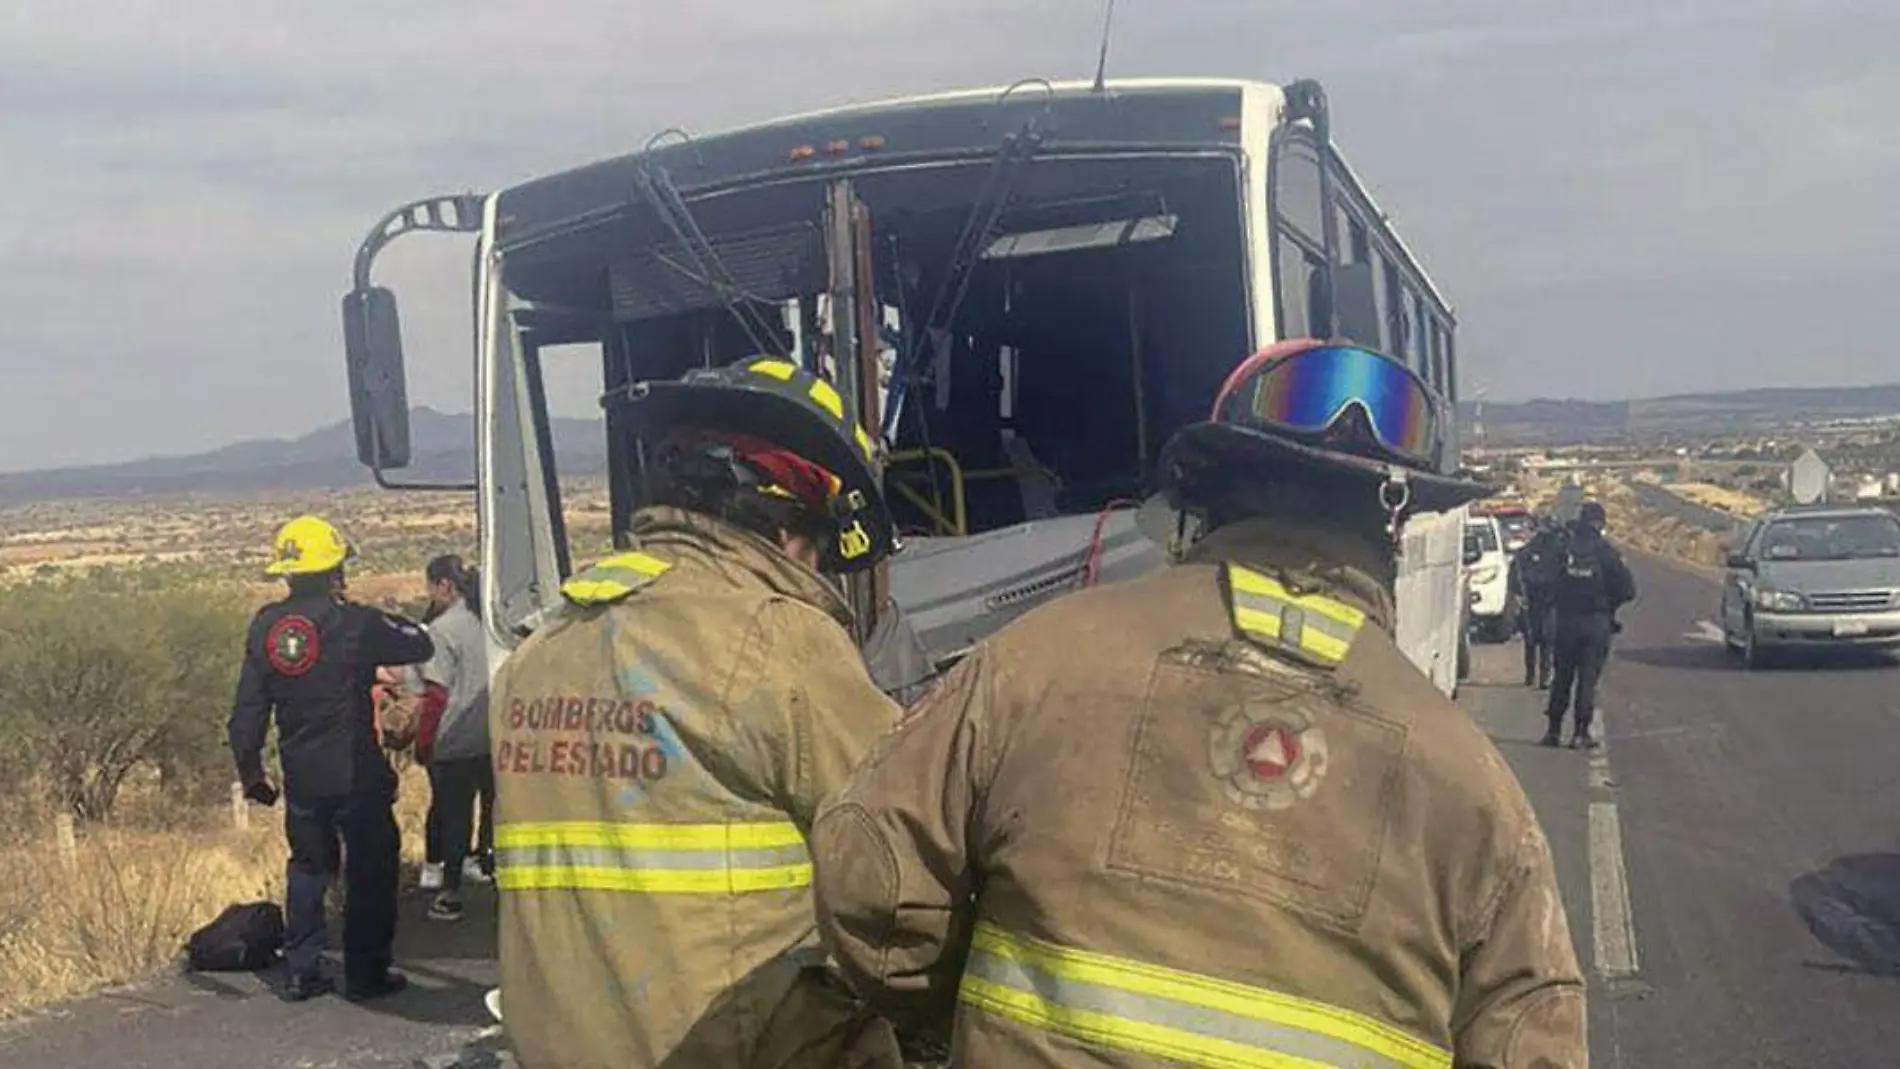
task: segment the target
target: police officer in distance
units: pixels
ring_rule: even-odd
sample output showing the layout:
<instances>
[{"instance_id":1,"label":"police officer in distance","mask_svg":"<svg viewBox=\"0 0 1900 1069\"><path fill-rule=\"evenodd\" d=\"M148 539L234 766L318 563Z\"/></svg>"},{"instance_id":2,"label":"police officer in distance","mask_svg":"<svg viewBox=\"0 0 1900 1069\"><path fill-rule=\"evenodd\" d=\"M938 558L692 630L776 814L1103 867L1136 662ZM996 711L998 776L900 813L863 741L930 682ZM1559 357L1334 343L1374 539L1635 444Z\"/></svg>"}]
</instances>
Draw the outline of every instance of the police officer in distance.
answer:
<instances>
[{"instance_id":1,"label":"police officer in distance","mask_svg":"<svg viewBox=\"0 0 1900 1069\"><path fill-rule=\"evenodd\" d=\"M1550 687L1553 662L1554 620L1552 601L1555 586L1557 554L1562 544L1561 526L1547 515L1539 515L1536 534L1511 558L1510 582L1521 606L1522 632L1524 647L1524 685L1546 689Z\"/></svg>"},{"instance_id":2,"label":"police officer in distance","mask_svg":"<svg viewBox=\"0 0 1900 1069\"><path fill-rule=\"evenodd\" d=\"M853 984L900 1028L948 1030L956 1064L1010 1066L1182 1065L1587 1066L1583 990L1543 833L1519 786L1485 735L1403 656L1393 638L1396 524L1406 506L1439 512L1480 496L1489 488L1438 474L1437 399L1402 363L1353 346L1305 340L1279 344L1241 363L1219 392L1210 420L1180 430L1163 451L1163 481L1174 507L1198 517L1204 532L1180 564L1140 580L1076 592L1016 620L954 667L822 811L813 835L821 932Z\"/></svg>"},{"instance_id":3,"label":"police officer in distance","mask_svg":"<svg viewBox=\"0 0 1900 1069\"><path fill-rule=\"evenodd\" d=\"M290 857L287 870L284 998L298 1002L335 989L320 967L325 935L324 898L345 849L344 994L352 1000L376 999L404 989L407 979L391 969L399 872L400 836L392 812L397 780L378 742L371 694L377 667L421 663L433 655L433 642L419 624L345 599L345 564L355 553L335 526L311 515L284 524L275 537L275 558L265 571L288 581L288 597L260 609L251 623L228 732L246 798L270 806L279 798L265 771L263 752L273 715L278 731Z\"/></svg>"},{"instance_id":4,"label":"police officer in distance","mask_svg":"<svg viewBox=\"0 0 1900 1069\"><path fill-rule=\"evenodd\" d=\"M849 630L851 608L824 575L868 569L890 552L894 535L867 439L830 386L786 359L758 357L608 396L638 434L646 492L628 533L636 546L580 572L563 585L564 610L523 643L498 674L489 704L497 774L496 875L501 896L500 967L509 1041L523 1069L651 1069L695 1066L772 1069L897 1069L897 1038L828 971L816 935L806 838L817 807L902 711L875 686Z\"/></svg>"},{"instance_id":5,"label":"police officer in distance","mask_svg":"<svg viewBox=\"0 0 1900 1069\"><path fill-rule=\"evenodd\" d=\"M1602 503L1592 500L1581 503L1577 516L1565 528L1554 557L1554 680L1546 707L1547 731L1541 742L1547 746L1559 746L1563 720L1574 704L1573 748L1593 749L1601 743L1591 732L1597 686L1609 654L1613 634L1620 629L1614 615L1637 596L1634 578L1615 546L1605 536L1606 514Z\"/></svg>"}]
</instances>

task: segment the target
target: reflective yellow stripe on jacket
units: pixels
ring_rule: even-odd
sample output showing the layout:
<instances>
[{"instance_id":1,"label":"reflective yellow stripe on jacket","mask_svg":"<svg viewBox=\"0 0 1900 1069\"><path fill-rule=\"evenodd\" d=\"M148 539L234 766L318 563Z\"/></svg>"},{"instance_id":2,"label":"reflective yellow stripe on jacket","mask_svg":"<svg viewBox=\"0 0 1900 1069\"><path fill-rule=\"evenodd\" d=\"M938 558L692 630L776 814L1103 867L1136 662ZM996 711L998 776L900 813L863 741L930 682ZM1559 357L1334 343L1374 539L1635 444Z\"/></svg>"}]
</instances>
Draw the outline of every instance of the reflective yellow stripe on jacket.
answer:
<instances>
[{"instance_id":1,"label":"reflective yellow stripe on jacket","mask_svg":"<svg viewBox=\"0 0 1900 1069\"><path fill-rule=\"evenodd\" d=\"M805 842L797 826L789 822L725 824L639 824L584 821L503 824L495 828L497 884L503 890L597 890L655 894L731 894L808 887L812 880L812 866Z\"/></svg>"},{"instance_id":2,"label":"reflective yellow stripe on jacket","mask_svg":"<svg viewBox=\"0 0 1900 1069\"><path fill-rule=\"evenodd\" d=\"M671 568L669 563L639 551L629 551L606 558L568 579L562 586L562 593L570 600L582 605L604 604L623 598L650 582Z\"/></svg>"},{"instance_id":3,"label":"reflective yellow stripe on jacket","mask_svg":"<svg viewBox=\"0 0 1900 1069\"><path fill-rule=\"evenodd\" d=\"M1452 1055L1384 1023L1350 1011L1277 992L1015 936L986 923L978 923L960 991L961 1001L977 1009L1103 1048L1144 1054L1215 1069L1319 1069L1324 1066L1375 1069L1449 1069Z\"/></svg>"},{"instance_id":4,"label":"reflective yellow stripe on jacket","mask_svg":"<svg viewBox=\"0 0 1900 1069\"><path fill-rule=\"evenodd\" d=\"M1226 567L1233 623L1248 637L1271 646L1290 650L1329 667L1341 663L1365 620L1363 611L1324 595L1295 593L1273 578L1230 563Z\"/></svg>"}]
</instances>

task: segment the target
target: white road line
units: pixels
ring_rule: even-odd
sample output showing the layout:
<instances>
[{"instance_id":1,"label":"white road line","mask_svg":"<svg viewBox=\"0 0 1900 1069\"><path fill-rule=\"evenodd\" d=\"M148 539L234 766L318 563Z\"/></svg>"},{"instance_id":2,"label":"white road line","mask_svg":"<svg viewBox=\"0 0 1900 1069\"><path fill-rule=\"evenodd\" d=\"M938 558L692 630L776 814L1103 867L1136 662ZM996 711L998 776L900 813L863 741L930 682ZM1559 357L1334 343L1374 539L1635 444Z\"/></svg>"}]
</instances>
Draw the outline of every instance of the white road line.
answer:
<instances>
[{"instance_id":1,"label":"white road line","mask_svg":"<svg viewBox=\"0 0 1900 1069\"><path fill-rule=\"evenodd\" d=\"M1609 746L1606 714L1600 709L1595 712L1593 730L1599 746L1590 753L1588 765L1590 785L1594 789L1609 790L1615 785L1609 762Z\"/></svg>"},{"instance_id":2,"label":"white road line","mask_svg":"<svg viewBox=\"0 0 1900 1069\"><path fill-rule=\"evenodd\" d=\"M1701 620L1697 622L1696 631L1684 632L1683 637L1690 640L1718 644L1724 643L1726 639L1720 626L1710 620Z\"/></svg>"},{"instance_id":3,"label":"white road line","mask_svg":"<svg viewBox=\"0 0 1900 1069\"><path fill-rule=\"evenodd\" d=\"M1629 895L1618 811L1614 803L1594 802L1589 805L1588 823L1595 961L1598 974L1607 980L1633 976L1638 970L1637 946Z\"/></svg>"}]
</instances>

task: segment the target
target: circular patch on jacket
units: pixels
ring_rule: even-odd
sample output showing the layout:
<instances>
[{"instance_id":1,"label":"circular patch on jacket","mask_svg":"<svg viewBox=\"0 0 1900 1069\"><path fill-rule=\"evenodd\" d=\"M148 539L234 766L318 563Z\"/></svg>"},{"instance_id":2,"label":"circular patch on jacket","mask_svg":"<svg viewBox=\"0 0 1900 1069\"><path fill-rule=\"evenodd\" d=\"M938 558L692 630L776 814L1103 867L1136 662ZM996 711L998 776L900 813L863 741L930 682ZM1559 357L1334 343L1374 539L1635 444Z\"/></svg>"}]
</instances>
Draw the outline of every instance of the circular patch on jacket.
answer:
<instances>
[{"instance_id":1,"label":"circular patch on jacket","mask_svg":"<svg viewBox=\"0 0 1900 1069\"><path fill-rule=\"evenodd\" d=\"M1240 706L1225 712L1210 734L1210 765L1229 800L1253 810L1281 810L1312 796L1326 772L1328 757L1325 735L1304 713L1294 708Z\"/></svg>"},{"instance_id":2,"label":"circular patch on jacket","mask_svg":"<svg viewBox=\"0 0 1900 1069\"><path fill-rule=\"evenodd\" d=\"M313 667L318 659L320 644L315 625L304 616L292 614L280 618L268 630L264 644L267 660L271 668L280 675L295 677L303 675Z\"/></svg>"}]
</instances>

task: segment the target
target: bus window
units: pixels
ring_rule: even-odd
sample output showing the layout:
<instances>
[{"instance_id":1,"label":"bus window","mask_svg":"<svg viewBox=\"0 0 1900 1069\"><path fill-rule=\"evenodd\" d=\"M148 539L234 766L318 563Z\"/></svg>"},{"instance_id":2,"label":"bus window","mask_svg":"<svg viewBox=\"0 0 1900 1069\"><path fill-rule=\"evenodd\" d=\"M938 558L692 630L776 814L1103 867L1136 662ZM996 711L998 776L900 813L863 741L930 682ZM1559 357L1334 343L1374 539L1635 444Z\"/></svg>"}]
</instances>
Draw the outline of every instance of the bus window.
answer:
<instances>
[{"instance_id":1,"label":"bus window","mask_svg":"<svg viewBox=\"0 0 1900 1069\"><path fill-rule=\"evenodd\" d=\"M1440 343L1444 358L1446 381L1446 393L1448 400L1455 402L1457 398L1456 393L1457 375L1453 332L1441 324L1440 329Z\"/></svg>"},{"instance_id":2,"label":"bus window","mask_svg":"<svg viewBox=\"0 0 1900 1069\"><path fill-rule=\"evenodd\" d=\"M1338 220L1338 233L1346 237L1340 251L1342 264L1363 264L1370 260L1370 245L1367 229L1342 205L1337 208Z\"/></svg>"},{"instance_id":3,"label":"bus window","mask_svg":"<svg viewBox=\"0 0 1900 1069\"><path fill-rule=\"evenodd\" d=\"M1279 300L1282 338L1307 337L1316 321L1317 275L1322 263L1318 254L1307 249L1290 235L1282 232L1278 240Z\"/></svg>"},{"instance_id":4,"label":"bus window","mask_svg":"<svg viewBox=\"0 0 1900 1069\"><path fill-rule=\"evenodd\" d=\"M1323 206L1321 197L1319 164L1312 146L1301 138L1284 137L1279 140L1279 149L1273 172L1270 196L1274 212L1282 222L1298 230L1317 244L1323 240Z\"/></svg>"},{"instance_id":5,"label":"bus window","mask_svg":"<svg viewBox=\"0 0 1900 1069\"><path fill-rule=\"evenodd\" d=\"M1382 257L1382 272L1384 283L1382 288L1383 310L1386 327L1386 351L1409 362L1408 354L1407 321L1404 313L1403 294L1398 271L1391 261Z\"/></svg>"}]
</instances>

